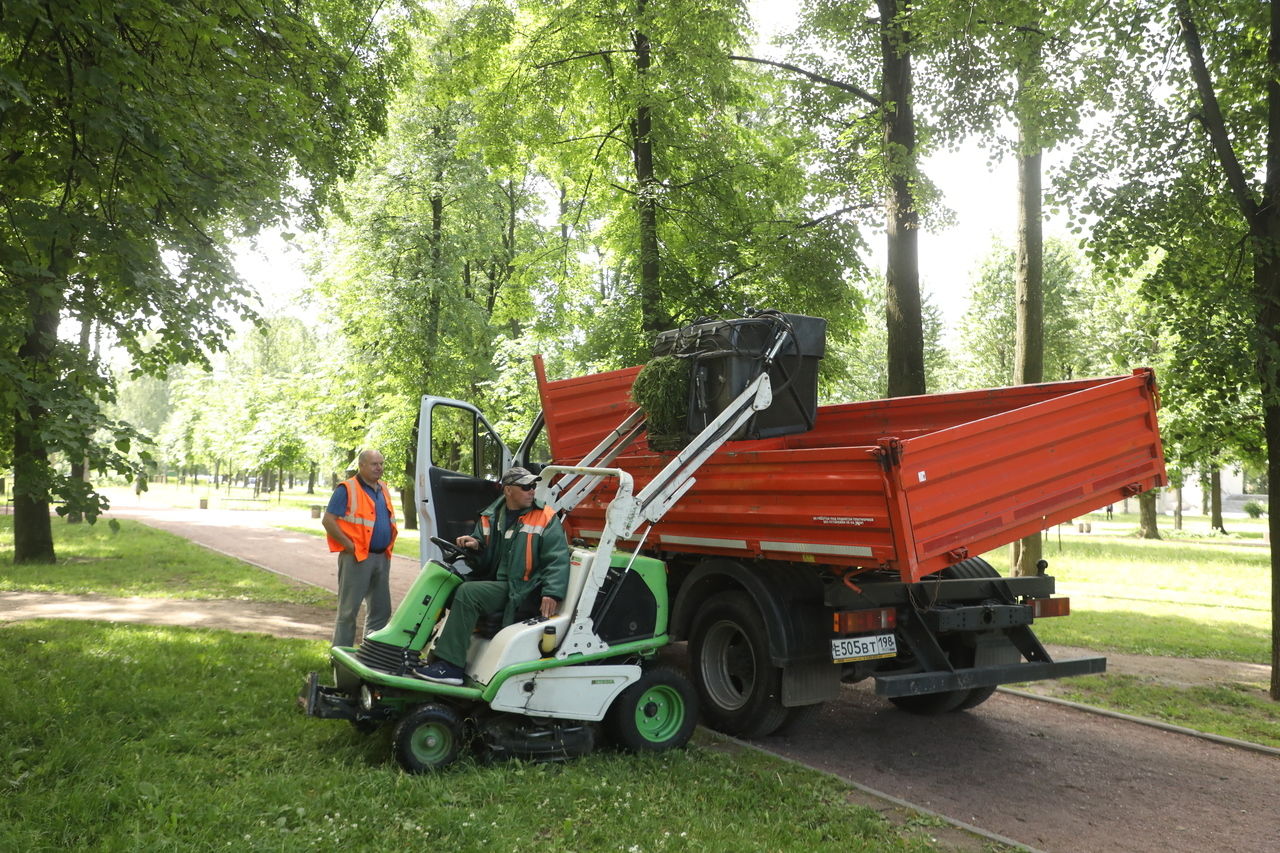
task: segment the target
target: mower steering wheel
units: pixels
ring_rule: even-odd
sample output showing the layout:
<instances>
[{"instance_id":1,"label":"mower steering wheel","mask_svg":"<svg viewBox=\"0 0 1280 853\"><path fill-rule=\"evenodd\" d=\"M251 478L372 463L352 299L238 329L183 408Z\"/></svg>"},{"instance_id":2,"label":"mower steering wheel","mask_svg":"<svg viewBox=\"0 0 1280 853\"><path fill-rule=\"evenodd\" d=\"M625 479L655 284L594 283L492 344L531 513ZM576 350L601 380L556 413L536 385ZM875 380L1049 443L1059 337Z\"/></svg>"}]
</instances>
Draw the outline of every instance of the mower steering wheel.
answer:
<instances>
[{"instance_id":1,"label":"mower steering wheel","mask_svg":"<svg viewBox=\"0 0 1280 853\"><path fill-rule=\"evenodd\" d=\"M454 543L439 537L431 536L429 540L442 550L443 562L456 572L453 564L467 555L466 550L459 547Z\"/></svg>"}]
</instances>

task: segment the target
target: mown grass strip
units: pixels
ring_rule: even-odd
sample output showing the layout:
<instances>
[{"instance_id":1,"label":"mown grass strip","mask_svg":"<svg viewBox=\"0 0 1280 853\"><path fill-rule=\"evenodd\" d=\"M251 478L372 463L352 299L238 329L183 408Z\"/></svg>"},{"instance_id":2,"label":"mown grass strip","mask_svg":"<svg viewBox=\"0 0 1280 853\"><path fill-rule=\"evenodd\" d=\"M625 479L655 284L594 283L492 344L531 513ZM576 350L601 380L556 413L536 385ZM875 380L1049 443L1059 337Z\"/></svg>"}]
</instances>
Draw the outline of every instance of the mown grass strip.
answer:
<instances>
[{"instance_id":1,"label":"mown grass strip","mask_svg":"<svg viewBox=\"0 0 1280 853\"><path fill-rule=\"evenodd\" d=\"M295 582L193 544L185 539L127 520L70 525L60 520L53 521L57 564L13 564L12 516L0 516L0 591L23 591L196 599L228 599L330 606L337 600L331 592L313 586Z\"/></svg>"},{"instance_id":2,"label":"mown grass strip","mask_svg":"<svg viewBox=\"0 0 1280 853\"><path fill-rule=\"evenodd\" d=\"M1190 686L1175 686L1156 683L1134 675L1108 674L1101 676L1087 676L1065 680L1056 696L1075 702L1257 744L1280 748L1280 704L1270 701L1261 691L1234 684Z\"/></svg>"},{"instance_id":3,"label":"mown grass strip","mask_svg":"<svg viewBox=\"0 0 1280 853\"><path fill-rule=\"evenodd\" d=\"M469 759L438 775L407 777L392 763L386 731L365 737L343 722L305 718L292 703L304 672L325 667L324 644L192 629L39 621L0 627L0 654L8 663L0 688L0 850L176 850L432 849L466 851L614 850L623 851L711 850L928 851L927 829L892 826L869 808L848 804L849 789L835 779L752 752L727 753L699 746L659 756L628 756L604 751L559 766L511 762L484 767Z\"/></svg>"},{"instance_id":4,"label":"mown grass strip","mask_svg":"<svg viewBox=\"0 0 1280 853\"><path fill-rule=\"evenodd\" d=\"M1258 663L1270 661L1270 567L1268 550L1227 539L1186 542L1151 541L1074 534L1045 544L1045 554L1059 594L1071 597L1071 616L1037 621L1034 630L1043 642L1087 647L1095 650L1176 657L1198 657ZM1002 573L1008 570L1007 548L986 556Z\"/></svg>"}]
</instances>

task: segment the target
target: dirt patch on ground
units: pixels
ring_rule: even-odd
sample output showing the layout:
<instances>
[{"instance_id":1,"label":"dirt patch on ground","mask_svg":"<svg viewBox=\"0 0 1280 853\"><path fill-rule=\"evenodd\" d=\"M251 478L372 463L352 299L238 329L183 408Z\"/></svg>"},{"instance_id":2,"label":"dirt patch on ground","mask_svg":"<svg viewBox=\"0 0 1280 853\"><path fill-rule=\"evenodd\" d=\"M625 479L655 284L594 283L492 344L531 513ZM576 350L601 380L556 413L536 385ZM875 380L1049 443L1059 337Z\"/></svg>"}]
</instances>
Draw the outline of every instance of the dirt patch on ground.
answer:
<instances>
[{"instance_id":1,"label":"dirt patch on ground","mask_svg":"<svg viewBox=\"0 0 1280 853\"><path fill-rule=\"evenodd\" d=\"M96 595L65 595L29 592L0 592L0 623L41 618L80 619L139 624L172 625L268 634L288 638L328 640L332 634L334 614L331 608L282 603L265 603L229 600L196 600L138 597L118 598Z\"/></svg>"},{"instance_id":2,"label":"dirt patch on ground","mask_svg":"<svg viewBox=\"0 0 1280 853\"><path fill-rule=\"evenodd\" d=\"M1179 687L1219 685L1244 685L1265 693L1270 683L1270 667L1265 665L1212 659L1160 657L1126 654L1112 652L1100 653L1089 649L1063 646L1047 646L1055 661L1101 654L1107 658L1107 673L1134 676L1150 682ZM1042 695L1060 696L1066 692L1061 681L1051 680L1019 688Z\"/></svg>"}]
</instances>

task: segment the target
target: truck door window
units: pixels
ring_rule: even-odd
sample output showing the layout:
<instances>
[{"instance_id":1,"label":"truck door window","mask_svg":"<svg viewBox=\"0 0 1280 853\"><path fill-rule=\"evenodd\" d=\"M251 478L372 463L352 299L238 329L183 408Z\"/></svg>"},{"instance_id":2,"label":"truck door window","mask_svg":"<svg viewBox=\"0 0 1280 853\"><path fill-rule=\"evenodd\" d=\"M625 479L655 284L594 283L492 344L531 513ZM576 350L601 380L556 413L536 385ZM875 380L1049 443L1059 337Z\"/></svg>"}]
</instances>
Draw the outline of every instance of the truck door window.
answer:
<instances>
[{"instance_id":1,"label":"truck door window","mask_svg":"<svg viewBox=\"0 0 1280 853\"><path fill-rule=\"evenodd\" d=\"M528 461L532 462L541 467L552 463L552 457L545 426L541 426L537 431L528 449Z\"/></svg>"},{"instance_id":2,"label":"truck door window","mask_svg":"<svg viewBox=\"0 0 1280 853\"><path fill-rule=\"evenodd\" d=\"M435 467L470 476L497 481L501 474L505 448L500 440L475 411L446 404L436 404L431 409L431 464Z\"/></svg>"},{"instance_id":3,"label":"truck door window","mask_svg":"<svg viewBox=\"0 0 1280 853\"><path fill-rule=\"evenodd\" d=\"M477 427L479 431L478 442L480 449L480 456L481 470L476 474L486 479L497 480L502 472L504 446L495 434L488 430L485 424L477 422Z\"/></svg>"},{"instance_id":4,"label":"truck door window","mask_svg":"<svg viewBox=\"0 0 1280 853\"><path fill-rule=\"evenodd\" d=\"M431 462L433 466L459 473L476 476L475 444L476 416L471 411L448 405L436 405L431 410Z\"/></svg>"}]
</instances>

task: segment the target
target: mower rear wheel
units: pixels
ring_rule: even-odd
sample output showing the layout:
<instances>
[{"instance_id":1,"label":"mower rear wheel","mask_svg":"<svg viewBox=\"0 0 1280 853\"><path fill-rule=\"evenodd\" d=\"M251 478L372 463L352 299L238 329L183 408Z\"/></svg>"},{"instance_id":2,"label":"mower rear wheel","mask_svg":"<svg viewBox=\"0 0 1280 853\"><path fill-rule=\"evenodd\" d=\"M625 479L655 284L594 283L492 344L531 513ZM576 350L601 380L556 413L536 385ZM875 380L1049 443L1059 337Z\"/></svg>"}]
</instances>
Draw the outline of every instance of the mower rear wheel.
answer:
<instances>
[{"instance_id":1,"label":"mower rear wheel","mask_svg":"<svg viewBox=\"0 0 1280 853\"><path fill-rule=\"evenodd\" d=\"M697 725L698 703L695 690L682 673L667 667L660 667L644 672L639 680L621 693L610 707L605 720L606 729L616 744L631 752L659 752L682 747L687 743Z\"/></svg>"},{"instance_id":2,"label":"mower rear wheel","mask_svg":"<svg viewBox=\"0 0 1280 853\"><path fill-rule=\"evenodd\" d=\"M443 704L428 703L416 707L400 720L393 733L393 749L396 760L406 772L415 774L440 769L452 763L458 757L463 741L463 723L455 710Z\"/></svg>"}]
</instances>

